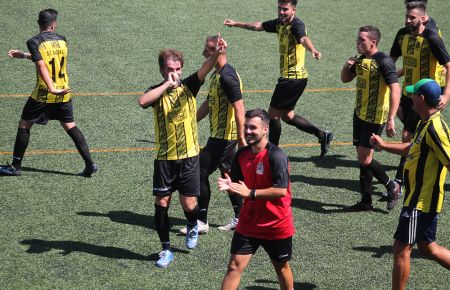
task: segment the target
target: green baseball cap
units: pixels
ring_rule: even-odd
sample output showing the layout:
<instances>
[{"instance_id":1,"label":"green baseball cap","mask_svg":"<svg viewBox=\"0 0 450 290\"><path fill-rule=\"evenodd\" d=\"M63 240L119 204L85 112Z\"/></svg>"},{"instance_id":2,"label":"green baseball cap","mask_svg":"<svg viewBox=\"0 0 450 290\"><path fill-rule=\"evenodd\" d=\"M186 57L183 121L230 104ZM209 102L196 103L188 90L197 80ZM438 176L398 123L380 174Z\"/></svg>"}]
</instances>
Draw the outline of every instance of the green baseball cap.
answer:
<instances>
[{"instance_id":1,"label":"green baseball cap","mask_svg":"<svg viewBox=\"0 0 450 290\"><path fill-rule=\"evenodd\" d=\"M430 79L420 79L415 85L411 85L406 87L406 93L413 94L419 94L424 96L427 104L433 106L439 104L440 100L441 92L441 88L438 83L434 80Z\"/></svg>"}]
</instances>

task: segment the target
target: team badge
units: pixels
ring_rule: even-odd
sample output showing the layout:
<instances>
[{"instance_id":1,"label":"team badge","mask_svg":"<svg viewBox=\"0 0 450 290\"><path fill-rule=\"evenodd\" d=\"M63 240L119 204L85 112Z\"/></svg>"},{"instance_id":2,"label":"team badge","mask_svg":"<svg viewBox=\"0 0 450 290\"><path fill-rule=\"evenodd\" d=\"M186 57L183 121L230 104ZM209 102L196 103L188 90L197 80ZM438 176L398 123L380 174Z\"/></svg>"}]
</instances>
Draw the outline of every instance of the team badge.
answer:
<instances>
[{"instance_id":1,"label":"team badge","mask_svg":"<svg viewBox=\"0 0 450 290\"><path fill-rule=\"evenodd\" d=\"M256 174L261 175L265 174L264 173L264 167L263 162L259 162L257 165L256 172Z\"/></svg>"}]
</instances>

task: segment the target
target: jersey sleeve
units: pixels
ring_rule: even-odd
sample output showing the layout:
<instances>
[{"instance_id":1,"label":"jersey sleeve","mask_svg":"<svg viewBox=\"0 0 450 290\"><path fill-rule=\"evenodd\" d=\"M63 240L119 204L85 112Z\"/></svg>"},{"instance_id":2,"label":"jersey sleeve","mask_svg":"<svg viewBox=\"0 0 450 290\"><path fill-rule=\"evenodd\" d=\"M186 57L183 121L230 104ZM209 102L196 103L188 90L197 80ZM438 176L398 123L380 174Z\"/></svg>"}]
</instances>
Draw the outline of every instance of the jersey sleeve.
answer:
<instances>
[{"instance_id":1,"label":"jersey sleeve","mask_svg":"<svg viewBox=\"0 0 450 290\"><path fill-rule=\"evenodd\" d=\"M386 84L389 85L394 83L398 83L398 78L396 70L395 64L392 59L386 55L383 54L379 61L379 69L380 73L385 81Z\"/></svg>"},{"instance_id":2,"label":"jersey sleeve","mask_svg":"<svg viewBox=\"0 0 450 290\"><path fill-rule=\"evenodd\" d=\"M442 39L437 32L433 30L428 29L424 32L428 34L428 38L430 45L431 50L433 54L436 58L439 63L439 64L444 65L449 62L450 62L450 57L447 51L444 43Z\"/></svg>"},{"instance_id":3,"label":"jersey sleeve","mask_svg":"<svg viewBox=\"0 0 450 290\"><path fill-rule=\"evenodd\" d=\"M38 62L36 61L42 60L42 57L39 51L38 44L32 39L31 39L27 41L27 46L32 58L33 63L34 62Z\"/></svg>"},{"instance_id":4,"label":"jersey sleeve","mask_svg":"<svg viewBox=\"0 0 450 290\"><path fill-rule=\"evenodd\" d=\"M195 72L182 81L192 93L195 97L197 95L203 83L199 80L197 72Z\"/></svg>"},{"instance_id":5,"label":"jersey sleeve","mask_svg":"<svg viewBox=\"0 0 450 290\"><path fill-rule=\"evenodd\" d=\"M276 33L277 32L276 27L278 23L279 20L277 19L272 19L274 20L267 21L262 23L262 28L263 26L264 31L272 33Z\"/></svg>"},{"instance_id":6,"label":"jersey sleeve","mask_svg":"<svg viewBox=\"0 0 450 290\"><path fill-rule=\"evenodd\" d=\"M244 179L239 162L239 157L244 149L249 148L245 147L243 147L239 149L234 156L233 159L230 172L230 177L232 181L232 182L236 182L243 181Z\"/></svg>"},{"instance_id":7,"label":"jersey sleeve","mask_svg":"<svg viewBox=\"0 0 450 290\"><path fill-rule=\"evenodd\" d=\"M400 40L403 35L402 29L401 31L400 29L397 33L391 48L390 52L390 56L394 58L398 58L403 55L402 54L402 53L400 45Z\"/></svg>"},{"instance_id":8,"label":"jersey sleeve","mask_svg":"<svg viewBox=\"0 0 450 290\"><path fill-rule=\"evenodd\" d=\"M269 159L269 163L272 175L273 187L278 188L288 188L289 184L289 166L287 157L281 149L273 145L273 147L270 151Z\"/></svg>"},{"instance_id":9,"label":"jersey sleeve","mask_svg":"<svg viewBox=\"0 0 450 290\"><path fill-rule=\"evenodd\" d=\"M242 99L242 95L240 83L239 78L234 74L228 74L220 77L220 83L222 88L230 103L233 103Z\"/></svg>"},{"instance_id":10,"label":"jersey sleeve","mask_svg":"<svg viewBox=\"0 0 450 290\"><path fill-rule=\"evenodd\" d=\"M291 29L292 33L297 41L298 41L302 38L307 35L305 25L300 19L297 18L296 17L292 23Z\"/></svg>"},{"instance_id":11,"label":"jersey sleeve","mask_svg":"<svg viewBox=\"0 0 450 290\"><path fill-rule=\"evenodd\" d=\"M448 132L443 129L436 130L435 126L429 126L428 129L426 142L436 155L440 162L446 167L450 163L450 142Z\"/></svg>"}]
</instances>

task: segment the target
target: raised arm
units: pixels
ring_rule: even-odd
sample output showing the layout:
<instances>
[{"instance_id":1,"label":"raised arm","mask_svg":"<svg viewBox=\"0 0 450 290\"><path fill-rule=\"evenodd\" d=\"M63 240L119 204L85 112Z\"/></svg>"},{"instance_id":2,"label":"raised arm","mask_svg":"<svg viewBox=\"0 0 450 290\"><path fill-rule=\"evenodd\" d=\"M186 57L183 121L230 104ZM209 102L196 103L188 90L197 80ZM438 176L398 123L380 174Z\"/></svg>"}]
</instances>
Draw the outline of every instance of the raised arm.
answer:
<instances>
[{"instance_id":1,"label":"raised arm","mask_svg":"<svg viewBox=\"0 0 450 290\"><path fill-rule=\"evenodd\" d=\"M46 65L44 61L40 60L35 62L35 64L37 72L42 79L46 85L49 92L54 95L64 95L70 92L70 88L62 89L55 89L52 78L51 78Z\"/></svg>"},{"instance_id":2,"label":"raised arm","mask_svg":"<svg viewBox=\"0 0 450 290\"><path fill-rule=\"evenodd\" d=\"M341 70L341 81L345 83L351 82L356 76L352 69L356 63L356 55L355 57L351 57L346 61Z\"/></svg>"},{"instance_id":3,"label":"raised arm","mask_svg":"<svg viewBox=\"0 0 450 290\"><path fill-rule=\"evenodd\" d=\"M227 19L224 20L224 25L228 26L229 27L236 27L248 30L255 31L264 31L263 27L261 22L247 22L249 23L243 22L238 22L233 20Z\"/></svg>"},{"instance_id":4,"label":"raised arm","mask_svg":"<svg viewBox=\"0 0 450 290\"><path fill-rule=\"evenodd\" d=\"M147 108L152 105L155 101L161 97L166 90L170 88L174 88L178 85L179 81L176 73L169 73L168 80L167 80L161 85L145 93L140 97L138 101L139 105L143 108Z\"/></svg>"},{"instance_id":5,"label":"raised arm","mask_svg":"<svg viewBox=\"0 0 450 290\"><path fill-rule=\"evenodd\" d=\"M214 53L204 61L202 65L197 72L198 78L202 83L205 79L207 75L214 67L217 62L218 57L221 53L225 53L224 52L227 47L227 44L225 40L221 37L220 33L219 33Z\"/></svg>"}]
</instances>

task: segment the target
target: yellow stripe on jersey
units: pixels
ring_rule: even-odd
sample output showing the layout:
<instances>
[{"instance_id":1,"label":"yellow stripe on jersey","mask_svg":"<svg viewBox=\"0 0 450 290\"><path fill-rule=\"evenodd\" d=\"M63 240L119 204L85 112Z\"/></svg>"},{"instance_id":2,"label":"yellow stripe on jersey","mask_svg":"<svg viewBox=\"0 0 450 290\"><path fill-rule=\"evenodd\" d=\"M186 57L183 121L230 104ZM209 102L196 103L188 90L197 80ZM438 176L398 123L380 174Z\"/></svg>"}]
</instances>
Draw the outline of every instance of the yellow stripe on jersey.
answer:
<instances>
[{"instance_id":1,"label":"yellow stripe on jersey","mask_svg":"<svg viewBox=\"0 0 450 290\"><path fill-rule=\"evenodd\" d=\"M432 53L429 41L422 36L414 36L410 34L406 34L401 38L400 43L403 59L403 63L405 74L405 80L403 86L403 94L406 95L406 86L415 84L417 82L421 79L426 78L434 79L442 87L444 87L446 83L445 76L445 70L443 66L439 64L436 58Z\"/></svg>"},{"instance_id":2,"label":"yellow stripe on jersey","mask_svg":"<svg viewBox=\"0 0 450 290\"><path fill-rule=\"evenodd\" d=\"M307 78L308 74L305 65L305 47L297 42L297 40L291 31L292 25L282 25L278 24L277 27L277 33L279 42L280 64L280 71L281 77L295 79Z\"/></svg>"},{"instance_id":3,"label":"yellow stripe on jersey","mask_svg":"<svg viewBox=\"0 0 450 290\"><path fill-rule=\"evenodd\" d=\"M61 39L59 40L47 40L41 43L38 48L42 58L45 63L55 89L64 89L69 87L69 84L67 72L67 64L68 48L67 43ZM30 97L36 100L36 101L48 103L58 103L67 102L73 97L70 93L63 96L57 96L49 93L46 85L42 78L37 74L37 83Z\"/></svg>"},{"instance_id":4,"label":"yellow stripe on jersey","mask_svg":"<svg viewBox=\"0 0 450 290\"><path fill-rule=\"evenodd\" d=\"M208 96L210 127L210 137L228 140L237 140L237 128L235 118L235 112L234 108L230 102L223 89L220 82L221 75L215 72L211 75ZM242 82L239 75L236 72L238 79L239 77L240 88L242 92Z\"/></svg>"},{"instance_id":5,"label":"yellow stripe on jersey","mask_svg":"<svg viewBox=\"0 0 450 290\"><path fill-rule=\"evenodd\" d=\"M361 119L367 122L378 124L383 124L386 122L389 109L389 96L390 92L389 88L386 84L384 79L378 71L378 64L374 59L368 58L364 58L357 61L356 68L357 81L356 84L356 90L355 113Z\"/></svg>"},{"instance_id":6,"label":"yellow stripe on jersey","mask_svg":"<svg viewBox=\"0 0 450 290\"><path fill-rule=\"evenodd\" d=\"M175 89L166 90L160 98L153 105L156 142L158 152L156 160L178 160L199 155L199 149L196 116L196 99L184 83L179 86Z\"/></svg>"},{"instance_id":7,"label":"yellow stripe on jersey","mask_svg":"<svg viewBox=\"0 0 450 290\"><path fill-rule=\"evenodd\" d=\"M449 130L438 111L428 121L420 122L412 144L409 150L406 162L404 167L405 195L404 206L415 208L424 212L441 212L444 198L444 186L447 170L446 166L450 161L450 145Z\"/></svg>"}]
</instances>

